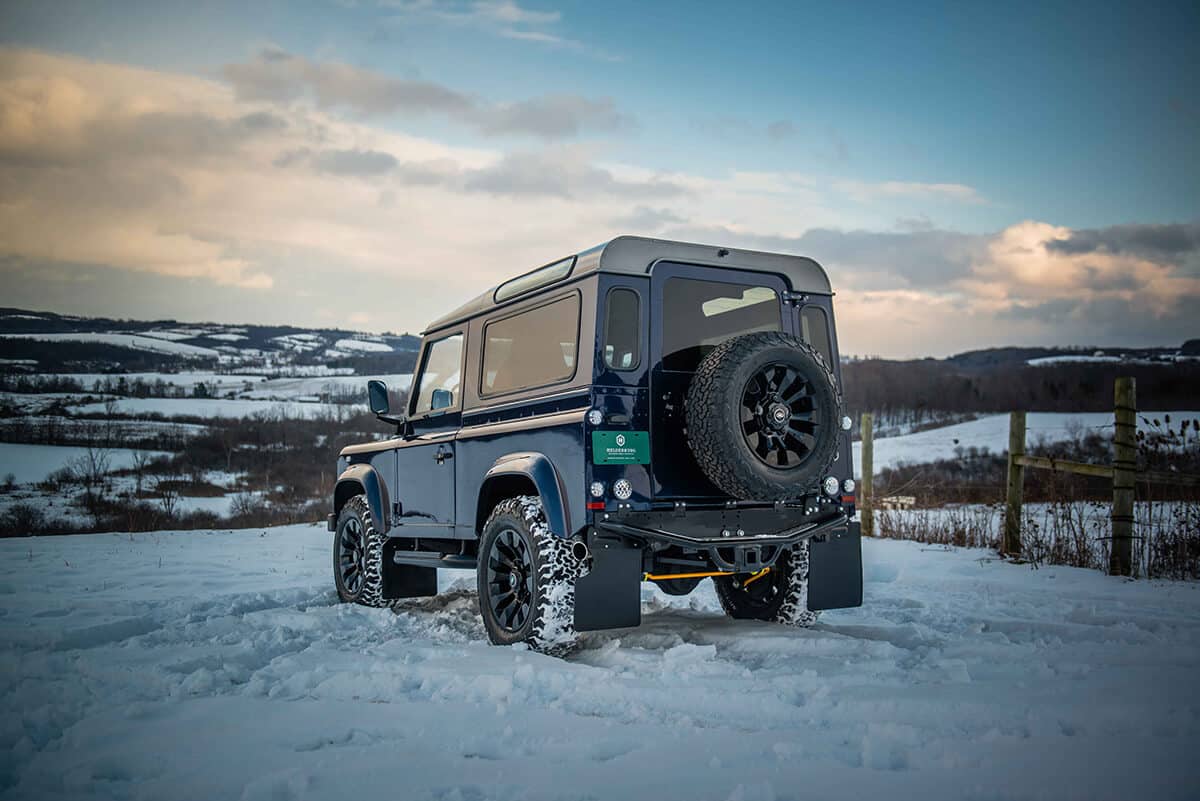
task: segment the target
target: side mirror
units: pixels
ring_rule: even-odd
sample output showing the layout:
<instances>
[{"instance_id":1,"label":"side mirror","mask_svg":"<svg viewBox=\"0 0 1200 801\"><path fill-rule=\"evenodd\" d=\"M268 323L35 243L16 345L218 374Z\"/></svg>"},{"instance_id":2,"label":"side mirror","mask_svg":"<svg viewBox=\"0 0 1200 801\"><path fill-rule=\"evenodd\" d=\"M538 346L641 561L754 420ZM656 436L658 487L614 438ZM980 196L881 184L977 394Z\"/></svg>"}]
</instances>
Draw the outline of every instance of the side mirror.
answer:
<instances>
[{"instance_id":1,"label":"side mirror","mask_svg":"<svg viewBox=\"0 0 1200 801\"><path fill-rule=\"evenodd\" d=\"M442 389L434 389L431 398L431 410L434 411L451 407L453 404L453 394L450 390Z\"/></svg>"},{"instance_id":2,"label":"side mirror","mask_svg":"<svg viewBox=\"0 0 1200 801\"><path fill-rule=\"evenodd\" d=\"M377 415L388 415L390 408L387 385L382 381L378 380L370 380L367 385L368 395L368 403L370 411Z\"/></svg>"}]
</instances>

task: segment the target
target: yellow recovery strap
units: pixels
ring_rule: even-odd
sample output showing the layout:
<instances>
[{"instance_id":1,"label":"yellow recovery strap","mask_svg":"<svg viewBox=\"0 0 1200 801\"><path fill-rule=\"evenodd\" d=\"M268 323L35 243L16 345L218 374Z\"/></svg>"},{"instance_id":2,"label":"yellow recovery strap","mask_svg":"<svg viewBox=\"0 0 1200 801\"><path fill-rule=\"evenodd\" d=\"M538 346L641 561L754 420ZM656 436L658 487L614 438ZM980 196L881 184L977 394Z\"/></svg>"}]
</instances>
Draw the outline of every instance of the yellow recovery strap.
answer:
<instances>
[{"instance_id":1,"label":"yellow recovery strap","mask_svg":"<svg viewBox=\"0 0 1200 801\"><path fill-rule=\"evenodd\" d=\"M655 574L645 573L642 580L649 581L713 577L729 576L736 575L732 572L724 571L707 571L703 572L682 573L674 574ZM742 585L745 586L768 574L772 569L768 567L751 574Z\"/></svg>"}]
</instances>

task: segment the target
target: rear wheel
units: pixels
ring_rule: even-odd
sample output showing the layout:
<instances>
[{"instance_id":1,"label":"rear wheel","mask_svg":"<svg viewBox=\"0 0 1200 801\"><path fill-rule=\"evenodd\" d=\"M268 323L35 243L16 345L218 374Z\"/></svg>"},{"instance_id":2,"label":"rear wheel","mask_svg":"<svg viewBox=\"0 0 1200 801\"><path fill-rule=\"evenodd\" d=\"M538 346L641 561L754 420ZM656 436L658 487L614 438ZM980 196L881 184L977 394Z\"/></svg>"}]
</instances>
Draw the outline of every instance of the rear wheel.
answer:
<instances>
[{"instance_id":1,"label":"rear wheel","mask_svg":"<svg viewBox=\"0 0 1200 801\"><path fill-rule=\"evenodd\" d=\"M365 495L357 495L347 501L339 514L334 537L333 562L335 583L339 599L345 602L352 602L371 607L383 607L388 605L383 596L383 535L377 530Z\"/></svg>"},{"instance_id":2,"label":"rear wheel","mask_svg":"<svg viewBox=\"0 0 1200 801\"><path fill-rule=\"evenodd\" d=\"M547 526L540 499L536 496L522 496L503 501L495 507L484 526L479 549L477 580L481 616L492 644L507 645L524 642L536 651L557 656L567 654L575 644L574 615L575 582L587 569L570 543L552 535Z\"/></svg>"},{"instance_id":3,"label":"rear wheel","mask_svg":"<svg viewBox=\"0 0 1200 801\"><path fill-rule=\"evenodd\" d=\"M783 552L769 572L757 579L744 575L713 578L718 598L726 614L736 619L749 619L769 621L802 627L813 626L820 614L807 608L809 562L808 543L802 542Z\"/></svg>"}]
</instances>

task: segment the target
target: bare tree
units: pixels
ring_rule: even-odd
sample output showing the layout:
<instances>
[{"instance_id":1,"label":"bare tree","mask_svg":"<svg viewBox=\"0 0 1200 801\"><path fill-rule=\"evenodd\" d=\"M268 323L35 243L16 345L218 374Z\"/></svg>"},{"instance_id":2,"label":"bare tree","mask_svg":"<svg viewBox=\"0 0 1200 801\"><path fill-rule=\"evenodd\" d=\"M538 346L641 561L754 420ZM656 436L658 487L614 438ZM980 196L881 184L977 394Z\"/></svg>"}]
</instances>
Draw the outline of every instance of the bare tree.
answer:
<instances>
[{"instance_id":1,"label":"bare tree","mask_svg":"<svg viewBox=\"0 0 1200 801\"><path fill-rule=\"evenodd\" d=\"M111 451L101 443L100 429L95 423L90 423L83 429L87 444L82 454L68 463L67 472L70 479L84 488L86 508L94 517L97 513L99 492L103 489L110 467Z\"/></svg>"},{"instance_id":2,"label":"bare tree","mask_svg":"<svg viewBox=\"0 0 1200 801\"><path fill-rule=\"evenodd\" d=\"M120 432L120 427L116 419L118 406L116 398L110 398L104 402L105 414L105 419L103 425L103 444L107 447L111 447L118 441Z\"/></svg>"},{"instance_id":3,"label":"bare tree","mask_svg":"<svg viewBox=\"0 0 1200 801\"><path fill-rule=\"evenodd\" d=\"M170 480L165 481L160 479L156 485L156 492L158 496L160 505L165 515L170 518L174 517L178 509L180 494L176 486L174 481Z\"/></svg>"},{"instance_id":4,"label":"bare tree","mask_svg":"<svg viewBox=\"0 0 1200 801\"><path fill-rule=\"evenodd\" d=\"M136 495L140 496L142 490L145 471L151 460L151 455L149 451L138 449L132 451L131 461L135 476L136 488Z\"/></svg>"}]
</instances>

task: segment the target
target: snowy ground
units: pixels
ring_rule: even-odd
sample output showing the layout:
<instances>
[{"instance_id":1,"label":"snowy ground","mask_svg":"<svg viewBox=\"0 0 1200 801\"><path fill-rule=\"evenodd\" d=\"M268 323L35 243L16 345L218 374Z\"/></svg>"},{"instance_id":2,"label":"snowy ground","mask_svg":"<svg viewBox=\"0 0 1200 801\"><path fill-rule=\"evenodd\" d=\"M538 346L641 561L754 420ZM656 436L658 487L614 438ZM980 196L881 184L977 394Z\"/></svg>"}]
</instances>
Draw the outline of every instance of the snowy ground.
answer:
<instances>
[{"instance_id":1,"label":"snowy ground","mask_svg":"<svg viewBox=\"0 0 1200 801\"><path fill-rule=\"evenodd\" d=\"M1196 798L1200 785L1193 758L1200 743L1200 703L1194 691L1200 660L1200 585L1127 582L1080 569L1019 567L986 560L984 551L942 551L903 541L865 543L866 606L826 614L812 631L732 621L721 616L707 582L691 598L673 599L646 588L642 628L588 635L581 651L567 661L484 644L469 573L444 574L442 597L405 603L396 613L336 604L330 585L329 535L317 526L265 530L37 538L0 541L0 798L319 799L1061 799Z\"/></svg>"},{"instance_id":2,"label":"snowy ground","mask_svg":"<svg viewBox=\"0 0 1200 801\"><path fill-rule=\"evenodd\" d=\"M966 422L899 436L874 439L874 468L876 472L905 463L916 464L955 458L957 449L975 447L999 454L1007 451L1010 415L989 415ZM1112 412L1072 413L1029 412L1027 416L1026 445L1036 444L1040 439L1049 442L1069 440L1079 434L1098 432L1112 436L1113 416ZM1145 411L1138 414L1139 430L1148 430L1147 420L1161 419L1163 414L1169 414L1172 420L1200 418L1198 411L1181 411L1161 412ZM853 445L853 463L861 466L861 443L856 441Z\"/></svg>"}]
</instances>

